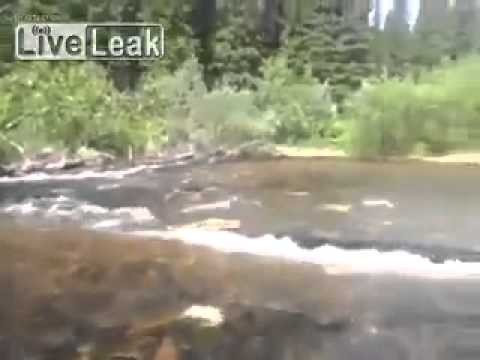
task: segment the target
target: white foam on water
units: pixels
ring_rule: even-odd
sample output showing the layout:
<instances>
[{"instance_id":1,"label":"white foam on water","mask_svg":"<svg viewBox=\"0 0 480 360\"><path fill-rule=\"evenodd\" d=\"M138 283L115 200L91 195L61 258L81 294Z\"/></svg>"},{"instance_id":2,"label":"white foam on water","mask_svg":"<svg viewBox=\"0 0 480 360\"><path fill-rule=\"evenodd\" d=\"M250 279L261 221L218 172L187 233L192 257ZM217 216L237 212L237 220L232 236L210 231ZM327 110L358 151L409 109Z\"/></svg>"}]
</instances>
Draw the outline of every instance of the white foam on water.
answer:
<instances>
[{"instance_id":1,"label":"white foam on water","mask_svg":"<svg viewBox=\"0 0 480 360\"><path fill-rule=\"evenodd\" d=\"M12 177L0 177L0 184L10 184L30 182L55 181L86 180L84 179L112 179L119 180L146 170L154 170L162 167L162 165L140 165L140 166L119 170L98 171L88 170L77 173L69 174L49 174L42 172L36 172L22 176Z\"/></svg>"},{"instance_id":2,"label":"white foam on water","mask_svg":"<svg viewBox=\"0 0 480 360\"><path fill-rule=\"evenodd\" d=\"M28 202L20 204L14 204L6 207L3 211L8 214L16 214L27 215L32 214L39 210L39 208L34 205L32 200Z\"/></svg>"},{"instance_id":3,"label":"white foam on water","mask_svg":"<svg viewBox=\"0 0 480 360\"><path fill-rule=\"evenodd\" d=\"M190 206L183 209L180 211L184 214L189 214L197 212L209 211L220 210L227 210L231 208L232 200L228 200L224 201L221 201L213 203Z\"/></svg>"},{"instance_id":4,"label":"white foam on water","mask_svg":"<svg viewBox=\"0 0 480 360\"><path fill-rule=\"evenodd\" d=\"M124 207L122 208L118 208L113 210L113 214L121 216L121 215L125 215L129 216L129 218L135 222L140 223L147 222L155 220L155 218L147 207Z\"/></svg>"},{"instance_id":5,"label":"white foam on water","mask_svg":"<svg viewBox=\"0 0 480 360\"><path fill-rule=\"evenodd\" d=\"M210 326L215 327L220 325L225 321L222 311L218 308L212 306L198 305L193 305L188 308L182 313L181 318L187 318L196 319L202 321L206 326Z\"/></svg>"},{"instance_id":6,"label":"white foam on water","mask_svg":"<svg viewBox=\"0 0 480 360\"><path fill-rule=\"evenodd\" d=\"M46 216L49 217L71 217L73 212L70 210L66 210L62 209L60 204L56 204L47 209Z\"/></svg>"},{"instance_id":7,"label":"white foam on water","mask_svg":"<svg viewBox=\"0 0 480 360\"><path fill-rule=\"evenodd\" d=\"M106 208L96 205L89 204L85 203L86 204L81 204L78 208L78 210L82 213L86 214L101 215L108 214L109 210Z\"/></svg>"},{"instance_id":8,"label":"white foam on water","mask_svg":"<svg viewBox=\"0 0 480 360\"><path fill-rule=\"evenodd\" d=\"M97 186L96 190L101 191L112 190L120 188L121 185L117 183L113 183L111 184L101 185Z\"/></svg>"},{"instance_id":9,"label":"white foam on water","mask_svg":"<svg viewBox=\"0 0 480 360\"><path fill-rule=\"evenodd\" d=\"M238 234L226 231L212 231L197 229L181 229L170 231L136 231L130 233L138 236L173 240L177 240L194 245L206 246L225 253L241 253L261 256L276 257L296 262L309 263L323 266L329 274L388 274L435 279L451 279L480 278L480 263L466 263L454 260L450 260L441 264L435 263L425 257L404 251L381 252L375 249L355 250L345 250L328 244L312 250L300 248L293 240L287 237L278 239L271 235L266 235L259 238L251 238Z\"/></svg>"},{"instance_id":10,"label":"white foam on water","mask_svg":"<svg viewBox=\"0 0 480 360\"><path fill-rule=\"evenodd\" d=\"M102 229L113 228L121 226L123 222L121 219L106 219L108 220L103 220L96 223L92 225L92 228L95 229L100 230Z\"/></svg>"},{"instance_id":11,"label":"white foam on water","mask_svg":"<svg viewBox=\"0 0 480 360\"><path fill-rule=\"evenodd\" d=\"M82 224L87 228L112 230L123 225L129 226L149 224L157 220L147 207L123 207L111 209L62 195L54 197L40 198L30 198L20 203L12 204L0 209L0 213L5 213L10 215L25 216L33 216L51 221L58 219L68 219Z\"/></svg>"},{"instance_id":12,"label":"white foam on water","mask_svg":"<svg viewBox=\"0 0 480 360\"><path fill-rule=\"evenodd\" d=\"M366 199L361 203L366 207L385 207L391 209L395 208L395 204L388 200L384 199Z\"/></svg>"}]
</instances>

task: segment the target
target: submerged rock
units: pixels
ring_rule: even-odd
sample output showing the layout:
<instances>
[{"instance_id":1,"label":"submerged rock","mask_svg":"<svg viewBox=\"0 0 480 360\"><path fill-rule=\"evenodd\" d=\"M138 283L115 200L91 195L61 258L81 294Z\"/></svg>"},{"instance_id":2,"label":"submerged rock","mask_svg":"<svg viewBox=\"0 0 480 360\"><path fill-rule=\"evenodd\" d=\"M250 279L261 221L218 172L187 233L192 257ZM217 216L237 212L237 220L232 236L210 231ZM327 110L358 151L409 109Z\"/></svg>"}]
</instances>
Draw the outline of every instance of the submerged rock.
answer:
<instances>
[{"instance_id":1,"label":"submerged rock","mask_svg":"<svg viewBox=\"0 0 480 360\"><path fill-rule=\"evenodd\" d=\"M298 359L307 359L302 352L309 351L320 354L317 348L324 336L332 331L340 331L349 326L348 297L341 284L326 276L321 268L250 256L222 254L206 248L191 246L174 241L146 241L136 238L67 230L41 232L2 226L0 237L2 248L0 267L0 287L8 289L8 280L14 269L16 292L14 314L9 301L0 301L0 318L8 318L15 323L20 341L18 345L28 359L115 359L160 360L287 359L293 347ZM0 339L12 340L9 326L0 324Z\"/></svg>"}]
</instances>

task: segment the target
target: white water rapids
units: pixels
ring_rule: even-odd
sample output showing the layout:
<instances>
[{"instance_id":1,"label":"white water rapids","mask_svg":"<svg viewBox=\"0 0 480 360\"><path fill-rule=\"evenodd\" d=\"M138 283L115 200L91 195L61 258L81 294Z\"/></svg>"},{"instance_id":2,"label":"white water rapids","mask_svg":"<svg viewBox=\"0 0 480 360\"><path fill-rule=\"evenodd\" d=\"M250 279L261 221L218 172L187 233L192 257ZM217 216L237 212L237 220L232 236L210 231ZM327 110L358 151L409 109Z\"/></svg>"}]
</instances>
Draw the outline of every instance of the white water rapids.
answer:
<instances>
[{"instance_id":1,"label":"white water rapids","mask_svg":"<svg viewBox=\"0 0 480 360\"><path fill-rule=\"evenodd\" d=\"M145 238L179 240L189 244L209 247L222 252L251 254L257 256L277 257L290 261L322 265L329 274L393 274L434 279L480 278L480 263L467 263L452 259L440 264L434 263L428 258L405 251L382 252L375 249L348 250L330 245L326 245L313 249L303 249L288 237L278 238L268 234L255 238L228 231L217 231L197 229L164 230L155 228L155 218L147 208L137 207L128 207L111 209L79 201L63 195L48 199L30 199L21 203L9 205L0 210L4 213L15 216L39 216L46 219L77 221L87 228L99 231L124 232ZM121 226L130 226L126 231ZM149 224L149 230L142 229ZM132 225L135 230L131 230Z\"/></svg>"},{"instance_id":2,"label":"white water rapids","mask_svg":"<svg viewBox=\"0 0 480 360\"><path fill-rule=\"evenodd\" d=\"M301 248L291 237L277 238L269 234L255 238L228 231L216 231L196 229L166 230L159 223L153 214L145 207L106 208L61 194L55 197L45 198L31 198L18 203L9 204L0 209L0 212L20 219L32 217L51 220L57 223L69 223L80 224L85 227L99 231L120 232L156 239L176 239L192 245L206 246L222 252L251 254L257 256L277 257L290 261L322 265L329 274L393 274L434 279L480 278L480 262L464 262L453 259L440 263L435 263L425 257L405 251L381 251L374 249L347 250L331 245L326 245L311 249ZM101 172L87 171L75 174L65 174L51 175L38 173L12 178L6 177L0 178L0 184L33 183L45 181L76 181L92 179L118 180L148 170L155 170L158 166L143 166L128 169ZM386 200L364 201L364 206L382 205L388 207L395 206ZM121 185L113 184L101 185L100 189L117 188Z\"/></svg>"}]
</instances>

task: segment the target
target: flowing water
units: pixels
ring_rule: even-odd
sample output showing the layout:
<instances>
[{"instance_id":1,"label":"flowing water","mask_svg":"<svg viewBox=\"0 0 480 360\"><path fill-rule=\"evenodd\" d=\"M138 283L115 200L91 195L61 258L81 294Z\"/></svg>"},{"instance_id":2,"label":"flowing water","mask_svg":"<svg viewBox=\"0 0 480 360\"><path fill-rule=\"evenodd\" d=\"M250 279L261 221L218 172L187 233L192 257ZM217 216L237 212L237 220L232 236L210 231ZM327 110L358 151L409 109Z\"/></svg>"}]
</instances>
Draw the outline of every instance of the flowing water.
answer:
<instances>
[{"instance_id":1,"label":"flowing water","mask_svg":"<svg viewBox=\"0 0 480 360\"><path fill-rule=\"evenodd\" d=\"M0 197L3 216L10 222L33 224L42 228L71 224L99 231L127 233L154 240L173 238L189 244L206 246L227 253L239 253L280 258L293 262L321 266L331 275L351 278L353 325L350 330L329 339L324 352L328 359L480 359L480 289L480 220L479 167L463 165L443 165L415 162L376 163L345 160L306 159L251 162L235 162L211 165L145 166L131 169L97 173L91 172L51 176L35 174L23 178L0 178ZM225 230L222 225L231 223L235 229ZM188 226L201 222L204 226Z\"/></svg>"}]
</instances>

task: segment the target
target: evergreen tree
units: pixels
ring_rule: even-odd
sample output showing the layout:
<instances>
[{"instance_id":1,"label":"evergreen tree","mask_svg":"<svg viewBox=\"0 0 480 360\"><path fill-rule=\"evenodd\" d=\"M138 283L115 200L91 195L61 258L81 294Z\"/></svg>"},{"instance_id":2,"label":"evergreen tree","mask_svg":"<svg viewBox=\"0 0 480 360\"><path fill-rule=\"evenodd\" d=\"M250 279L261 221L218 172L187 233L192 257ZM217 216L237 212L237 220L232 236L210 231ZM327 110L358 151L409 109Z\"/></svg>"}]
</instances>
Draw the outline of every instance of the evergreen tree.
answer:
<instances>
[{"instance_id":1,"label":"evergreen tree","mask_svg":"<svg viewBox=\"0 0 480 360\"><path fill-rule=\"evenodd\" d=\"M416 66L425 67L430 69L439 64L446 57L451 57L455 50L455 46L454 41L455 37L454 30L453 13L449 12L442 17L442 24L435 20L427 17L421 18L415 27L415 31L413 35L414 47L414 52L412 60Z\"/></svg>"},{"instance_id":2,"label":"evergreen tree","mask_svg":"<svg viewBox=\"0 0 480 360\"><path fill-rule=\"evenodd\" d=\"M298 26L292 28L286 37L285 42L291 65L297 71L302 72L309 63L311 65L314 76L323 82L331 84L334 100L340 103L350 91L359 87L363 79L371 75L374 70L372 62L370 47L371 36L368 25L354 20L347 20L341 10L323 2L315 10L312 17Z\"/></svg>"},{"instance_id":3,"label":"evergreen tree","mask_svg":"<svg viewBox=\"0 0 480 360\"><path fill-rule=\"evenodd\" d=\"M195 38L192 26L193 10L192 1L188 0L178 0L175 2L169 2L162 4L155 2L150 2L150 7L146 10L148 13L148 20L162 24L165 32L165 57L160 60L161 66L170 72L174 72L188 59L199 51L198 42Z\"/></svg>"},{"instance_id":4,"label":"evergreen tree","mask_svg":"<svg viewBox=\"0 0 480 360\"><path fill-rule=\"evenodd\" d=\"M252 24L247 21L246 12L246 7L242 4L233 4L226 6L219 28L218 27L213 44L213 57L212 62L209 66L209 75L215 80L212 82L225 82L236 88L249 88L254 87L257 79L261 74L261 67L263 59L266 55L266 49L262 41L258 31Z\"/></svg>"},{"instance_id":5,"label":"evergreen tree","mask_svg":"<svg viewBox=\"0 0 480 360\"><path fill-rule=\"evenodd\" d=\"M7 22L7 19L13 19L17 5L17 0L7 0L7 3L1 6L0 7L0 76L4 75L11 67L13 63L14 45L14 31L13 22Z\"/></svg>"},{"instance_id":6,"label":"evergreen tree","mask_svg":"<svg viewBox=\"0 0 480 360\"><path fill-rule=\"evenodd\" d=\"M390 11L386 18L384 31L382 33L378 33L376 40L383 44L382 51L385 51L382 55L382 60L388 76L404 76L410 68L414 55L414 46L413 37L411 32L404 12L399 10L397 7L394 10Z\"/></svg>"},{"instance_id":7,"label":"evergreen tree","mask_svg":"<svg viewBox=\"0 0 480 360\"><path fill-rule=\"evenodd\" d=\"M454 18L453 23L454 32L453 37L453 51L456 56L480 50L480 37L479 33L480 27L480 12L474 3L470 3L470 6L465 7L458 4L453 15Z\"/></svg>"}]
</instances>

